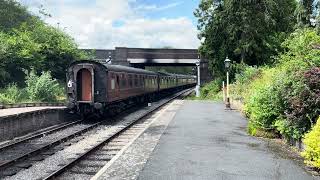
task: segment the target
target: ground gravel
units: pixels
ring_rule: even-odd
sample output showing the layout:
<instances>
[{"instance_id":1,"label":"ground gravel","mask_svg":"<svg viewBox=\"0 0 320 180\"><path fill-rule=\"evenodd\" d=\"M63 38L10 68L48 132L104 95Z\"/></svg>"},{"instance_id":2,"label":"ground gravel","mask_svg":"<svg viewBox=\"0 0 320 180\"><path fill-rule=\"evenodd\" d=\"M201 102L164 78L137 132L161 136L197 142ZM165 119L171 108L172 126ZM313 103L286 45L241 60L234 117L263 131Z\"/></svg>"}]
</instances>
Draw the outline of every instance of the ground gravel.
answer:
<instances>
[{"instance_id":1,"label":"ground gravel","mask_svg":"<svg viewBox=\"0 0 320 180\"><path fill-rule=\"evenodd\" d=\"M41 179L46 176L50 173L56 170L62 165L77 157L80 154L84 153L86 149L90 148L98 143L98 141L101 141L110 136L117 131L123 127L134 119L138 118L148 110L157 106L167 100L165 99L155 103L154 102L151 108L147 107L134 112L126 116L121 119L117 119L117 121L113 126L107 125L102 125L94 130L88 132L83 135L84 139L80 138L79 141L73 143L69 146L65 147L60 151L57 152L53 155L46 158L42 161L36 162L28 169L23 170L19 172L14 176L5 178L6 179L20 180L24 180L28 177L27 179ZM38 141L42 143L56 138L53 134L52 136L48 136ZM82 175L75 177L71 177L78 179L88 179L88 176ZM63 136L62 132L57 132L56 136ZM73 130L66 130L64 133L69 133ZM83 126L82 124L78 126Z\"/></svg>"}]
</instances>

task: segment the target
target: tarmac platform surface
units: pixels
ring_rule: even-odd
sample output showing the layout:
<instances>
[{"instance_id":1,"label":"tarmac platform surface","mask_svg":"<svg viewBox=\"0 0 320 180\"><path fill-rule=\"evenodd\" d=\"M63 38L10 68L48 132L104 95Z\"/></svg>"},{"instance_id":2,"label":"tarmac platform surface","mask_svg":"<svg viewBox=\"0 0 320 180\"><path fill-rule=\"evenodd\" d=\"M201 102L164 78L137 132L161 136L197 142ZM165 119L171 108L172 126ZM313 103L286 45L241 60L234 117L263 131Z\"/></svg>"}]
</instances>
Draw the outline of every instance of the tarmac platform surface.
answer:
<instances>
[{"instance_id":1,"label":"tarmac platform surface","mask_svg":"<svg viewBox=\"0 0 320 180\"><path fill-rule=\"evenodd\" d=\"M247 125L247 121L238 111L226 111L222 103L218 103L197 101L185 101L172 120L164 132L155 148L138 177L139 180L193 180L197 179L212 180L229 180L233 179L254 180L305 180L320 179L319 177L315 177L305 171L302 165L288 157L285 153L283 154L273 147L269 141L249 136L246 132Z\"/></svg>"}]
</instances>

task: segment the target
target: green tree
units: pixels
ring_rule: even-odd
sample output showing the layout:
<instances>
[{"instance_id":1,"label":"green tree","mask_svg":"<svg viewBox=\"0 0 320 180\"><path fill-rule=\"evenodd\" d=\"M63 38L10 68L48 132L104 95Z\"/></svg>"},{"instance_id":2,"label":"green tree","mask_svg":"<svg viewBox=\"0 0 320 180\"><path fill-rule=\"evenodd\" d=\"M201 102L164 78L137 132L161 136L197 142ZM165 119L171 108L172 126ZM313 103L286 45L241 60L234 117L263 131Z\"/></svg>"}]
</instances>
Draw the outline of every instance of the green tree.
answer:
<instances>
[{"instance_id":1,"label":"green tree","mask_svg":"<svg viewBox=\"0 0 320 180\"><path fill-rule=\"evenodd\" d=\"M242 1L234 0L201 0L199 7L195 12L195 15L198 19L198 29L200 30L199 39L205 38L205 40L200 48L200 52L210 60L210 67L217 76L221 76L223 71L223 61L227 55L233 60L251 65L261 65L270 63L272 56L276 55L278 51L281 51L281 43L285 38L287 33L293 31L295 19L294 13L296 4L295 0L270 0L252 1L246 0Z\"/></svg>"},{"instance_id":2,"label":"green tree","mask_svg":"<svg viewBox=\"0 0 320 180\"><path fill-rule=\"evenodd\" d=\"M312 27L311 19L313 18L314 10L315 6L314 5L314 0L299 0L299 2L296 10L298 25L300 27Z\"/></svg>"},{"instance_id":3,"label":"green tree","mask_svg":"<svg viewBox=\"0 0 320 180\"><path fill-rule=\"evenodd\" d=\"M25 7L21 5L17 2L13 0L0 0L0 30L5 31L11 31L12 28L15 28L19 27L22 23L30 20L34 17L27 11Z\"/></svg>"},{"instance_id":4,"label":"green tree","mask_svg":"<svg viewBox=\"0 0 320 180\"><path fill-rule=\"evenodd\" d=\"M71 37L60 30L47 25L42 22L38 21L31 26L22 26L20 31L30 31L33 38L40 46L39 52L38 53L42 56L43 60L41 60L40 64L34 64L38 73L42 71L51 71L53 77L60 80L64 80L65 76L65 70L69 64L73 61L81 59L85 59L86 57L85 53L79 50L77 45Z\"/></svg>"},{"instance_id":5,"label":"green tree","mask_svg":"<svg viewBox=\"0 0 320 180\"><path fill-rule=\"evenodd\" d=\"M19 86L24 80L24 70L28 69L43 59L41 55L39 54L40 46L39 44L35 42L31 35L31 32L27 31L22 31L14 30L10 33L0 33L0 43L1 41L0 50L0 61L1 63L0 68L3 68L3 72L0 74L1 78L0 82L2 87L9 83L14 82L18 82Z\"/></svg>"},{"instance_id":6,"label":"green tree","mask_svg":"<svg viewBox=\"0 0 320 180\"><path fill-rule=\"evenodd\" d=\"M87 58L86 54L78 49L76 44L72 38L62 31L44 23L41 19L29 13L24 6L13 0L0 0L0 87L4 87L12 82L16 82L20 86L24 86L25 73L23 72L33 69L39 74L43 71L51 71L53 78L64 81L65 76L65 70L69 63L76 60ZM49 16L41 9L43 15Z\"/></svg>"}]
</instances>

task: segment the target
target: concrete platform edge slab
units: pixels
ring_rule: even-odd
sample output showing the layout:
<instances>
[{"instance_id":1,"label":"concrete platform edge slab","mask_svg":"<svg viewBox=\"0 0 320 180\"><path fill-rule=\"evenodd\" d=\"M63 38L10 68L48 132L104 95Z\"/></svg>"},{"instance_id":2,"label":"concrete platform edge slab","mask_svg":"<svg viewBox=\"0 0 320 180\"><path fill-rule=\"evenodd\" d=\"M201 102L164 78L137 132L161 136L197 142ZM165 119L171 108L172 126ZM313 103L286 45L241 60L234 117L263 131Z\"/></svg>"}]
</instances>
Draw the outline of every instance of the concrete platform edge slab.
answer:
<instances>
[{"instance_id":1,"label":"concrete platform edge slab","mask_svg":"<svg viewBox=\"0 0 320 180\"><path fill-rule=\"evenodd\" d=\"M156 117L153 116L149 117L154 119L147 129L141 133L134 139L122 150L117 155L118 157L114 158L111 162L105 165L91 180L102 179L106 179L110 180L117 179L134 179L138 178L140 172L144 167L149 157L158 143L161 136L175 115L177 110L183 105L184 100L175 100L168 105L163 109L155 114Z\"/></svg>"}]
</instances>

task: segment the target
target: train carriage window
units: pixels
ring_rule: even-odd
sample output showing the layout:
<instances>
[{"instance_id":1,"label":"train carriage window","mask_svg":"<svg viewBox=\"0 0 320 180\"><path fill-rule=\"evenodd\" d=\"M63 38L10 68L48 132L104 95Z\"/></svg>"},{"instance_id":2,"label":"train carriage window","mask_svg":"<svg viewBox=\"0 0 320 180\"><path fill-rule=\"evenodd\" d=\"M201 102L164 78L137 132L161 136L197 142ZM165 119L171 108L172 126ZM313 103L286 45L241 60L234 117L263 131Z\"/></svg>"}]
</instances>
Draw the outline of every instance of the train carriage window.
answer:
<instances>
[{"instance_id":1,"label":"train carriage window","mask_svg":"<svg viewBox=\"0 0 320 180\"><path fill-rule=\"evenodd\" d=\"M110 86L111 90L114 90L115 88L115 81L114 77L115 79L114 73L110 73Z\"/></svg>"},{"instance_id":2,"label":"train carriage window","mask_svg":"<svg viewBox=\"0 0 320 180\"><path fill-rule=\"evenodd\" d=\"M149 76L149 83L148 87L151 88L152 86L152 82L153 84L152 80L153 80L151 76Z\"/></svg>"},{"instance_id":3,"label":"train carriage window","mask_svg":"<svg viewBox=\"0 0 320 180\"><path fill-rule=\"evenodd\" d=\"M141 85L141 75L136 76L138 77L138 87L142 86Z\"/></svg>"},{"instance_id":4,"label":"train carriage window","mask_svg":"<svg viewBox=\"0 0 320 180\"><path fill-rule=\"evenodd\" d=\"M145 87L150 88L150 76L147 76L147 84L145 84Z\"/></svg>"},{"instance_id":5,"label":"train carriage window","mask_svg":"<svg viewBox=\"0 0 320 180\"><path fill-rule=\"evenodd\" d=\"M116 75L116 83L118 90L119 88L120 83L119 79L119 75Z\"/></svg>"},{"instance_id":6,"label":"train carriage window","mask_svg":"<svg viewBox=\"0 0 320 180\"><path fill-rule=\"evenodd\" d=\"M138 75L135 75L134 82L134 86L137 87L138 87Z\"/></svg>"},{"instance_id":7,"label":"train carriage window","mask_svg":"<svg viewBox=\"0 0 320 180\"><path fill-rule=\"evenodd\" d=\"M132 83L132 75L131 74L129 75L128 76L129 87L131 88L133 84Z\"/></svg>"},{"instance_id":8,"label":"train carriage window","mask_svg":"<svg viewBox=\"0 0 320 180\"><path fill-rule=\"evenodd\" d=\"M143 87L143 75L139 75L139 87Z\"/></svg>"},{"instance_id":9,"label":"train carriage window","mask_svg":"<svg viewBox=\"0 0 320 180\"><path fill-rule=\"evenodd\" d=\"M145 87L146 86L145 81L145 79L149 76L143 75L142 87Z\"/></svg>"},{"instance_id":10,"label":"train carriage window","mask_svg":"<svg viewBox=\"0 0 320 180\"><path fill-rule=\"evenodd\" d=\"M112 78L111 81L111 89L114 90L115 88L115 79Z\"/></svg>"},{"instance_id":11,"label":"train carriage window","mask_svg":"<svg viewBox=\"0 0 320 180\"><path fill-rule=\"evenodd\" d=\"M126 88L126 79L124 74L121 74L121 81L120 79L121 82L120 87L122 88Z\"/></svg>"}]
</instances>

